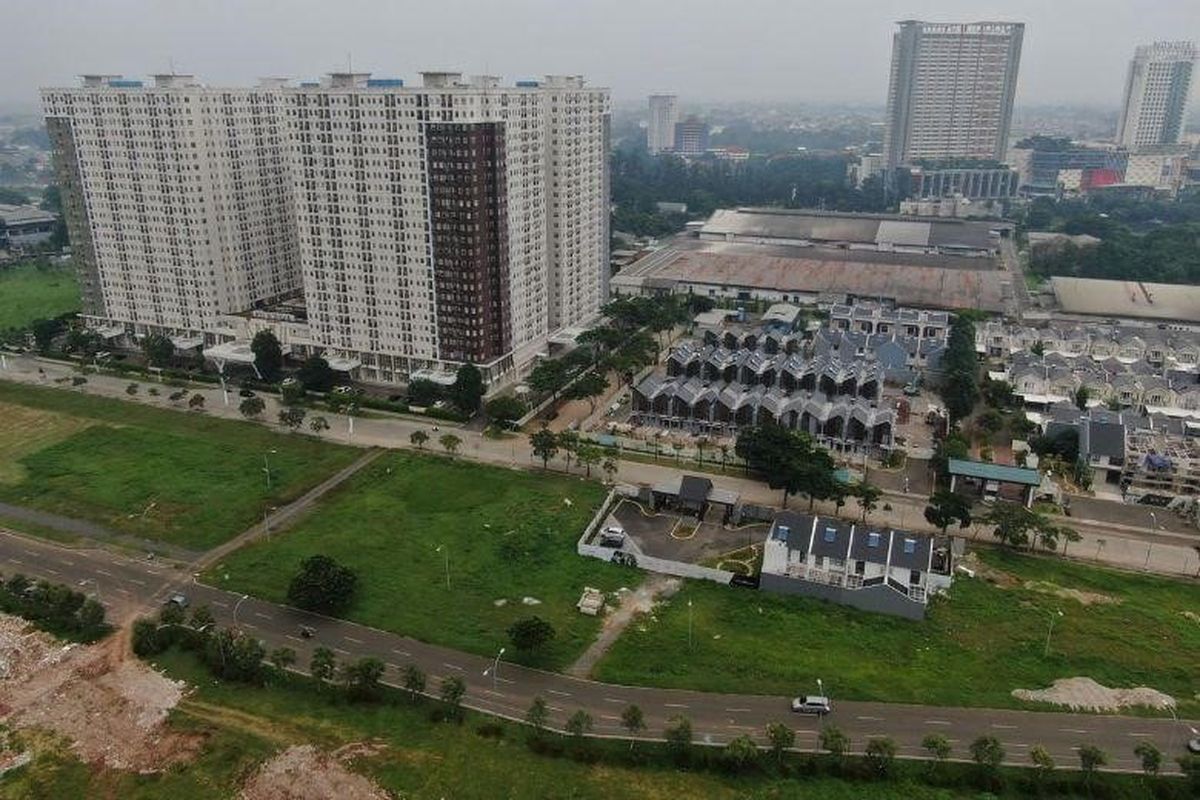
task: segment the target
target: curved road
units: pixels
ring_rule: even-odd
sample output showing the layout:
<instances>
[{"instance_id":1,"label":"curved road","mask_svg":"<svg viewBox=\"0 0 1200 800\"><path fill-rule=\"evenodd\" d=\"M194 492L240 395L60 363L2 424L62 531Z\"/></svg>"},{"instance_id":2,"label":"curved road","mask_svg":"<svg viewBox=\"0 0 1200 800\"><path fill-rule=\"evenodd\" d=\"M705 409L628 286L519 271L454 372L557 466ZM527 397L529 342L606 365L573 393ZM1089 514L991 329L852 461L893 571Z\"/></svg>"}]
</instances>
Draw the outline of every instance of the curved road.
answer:
<instances>
[{"instance_id":1,"label":"curved road","mask_svg":"<svg viewBox=\"0 0 1200 800\"><path fill-rule=\"evenodd\" d=\"M429 691L435 695L442 678L457 674L467 685L465 705L485 713L521 720L535 695L544 697L550 707L550 727L561 730L567 717L581 707L593 715L595 736L627 736L620 724L620 712L632 702L642 707L648 729L640 738L658 739L669 718L683 714L691 720L696 742L718 745L744 733L763 743L766 724L782 720L796 730L798 749L816 749L820 721L790 713L787 698L756 695L729 695L606 684L501 662L496 678L483 675L491 660L345 621L324 617L197 583L185 567L158 561L134 559L107 551L72 549L0 530L0 560L5 572L18 572L77 587L100 598L118 619L162 602L173 591L183 591L194 604L208 604L221 625L233 625L261 639L268 649L285 646L296 650L298 667L306 667L315 646L332 648L341 661L376 655L387 663L385 682L398 687L401 667L414 662L427 674ZM966 758L969 742L987 733L1003 742L1009 763L1028 766L1028 749L1042 743L1065 769L1078 764L1077 746L1094 743L1110 756L1110 769L1135 771L1139 764L1132 751L1138 740L1151 739L1169 755L1163 768L1177 770L1172 757L1183 752L1187 723L1177 724L1168 719L842 701L833 696L834 711L826 720L849 734L854 751L860 752L870 737L891 736L903 757L923 757L920 741L929 732L943 733L952 742L955 758ZM297 636L301 625L311 626L316 632L311 640Z\"/></svg>"}]
</instances>

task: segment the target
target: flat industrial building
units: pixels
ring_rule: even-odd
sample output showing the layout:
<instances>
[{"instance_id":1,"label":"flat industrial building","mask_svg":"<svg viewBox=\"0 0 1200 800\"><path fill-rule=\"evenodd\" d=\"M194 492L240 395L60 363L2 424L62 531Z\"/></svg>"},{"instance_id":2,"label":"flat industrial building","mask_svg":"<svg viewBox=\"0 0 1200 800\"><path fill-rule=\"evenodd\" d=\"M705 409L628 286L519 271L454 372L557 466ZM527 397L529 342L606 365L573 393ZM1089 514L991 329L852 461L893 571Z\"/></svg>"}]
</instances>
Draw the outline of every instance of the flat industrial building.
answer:
<instances>
[{"instance_id":1,"label":"flat industrial building","mask_svg":"<svg viewBox=\"0 0 1200 800\"><path fill-rule=\"evenodd\" d=\"M669 246L650 254L619 272L610 282L613 293L625 295L649 295L671 293L689 293L716 298L809 304L869 299L907 306L953 309L969 308L1002 313L1010 291L1010 274L997 268L996 258L777 244L732 243L699 239L677 239Z\"/></svg>"},{"instance_id":2,"label":"flat industrial building","mask_svg":"<svg viewBox=\"0 0 1200 800\"><path fill-rule=\"evenodd\" d=\"M1059 306L1065 313L1114 318L1138 318L1200 323L1200 286L1064 277L1055 277L1050 280Z\"/></svg>"}]
</instances>

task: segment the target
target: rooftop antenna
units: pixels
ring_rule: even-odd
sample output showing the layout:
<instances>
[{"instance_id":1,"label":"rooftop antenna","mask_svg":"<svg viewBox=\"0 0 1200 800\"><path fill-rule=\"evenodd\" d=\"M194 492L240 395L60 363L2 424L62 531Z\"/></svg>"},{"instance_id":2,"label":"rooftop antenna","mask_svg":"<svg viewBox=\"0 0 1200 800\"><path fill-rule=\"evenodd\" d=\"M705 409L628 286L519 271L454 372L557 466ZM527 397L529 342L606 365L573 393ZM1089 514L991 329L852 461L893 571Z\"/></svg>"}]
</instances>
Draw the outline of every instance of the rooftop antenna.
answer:
<instances>
[{"instance_id":1,"label":"rooftop antenna","mask_svg":"<svg viewBox=\"0 0 1200 800\"><path fill-rule=\"evenodd\" d=\"M176 72L175 63L172 56L168 58L169 68L169 73L173 76Z\"/></svg>"}]
</instances>

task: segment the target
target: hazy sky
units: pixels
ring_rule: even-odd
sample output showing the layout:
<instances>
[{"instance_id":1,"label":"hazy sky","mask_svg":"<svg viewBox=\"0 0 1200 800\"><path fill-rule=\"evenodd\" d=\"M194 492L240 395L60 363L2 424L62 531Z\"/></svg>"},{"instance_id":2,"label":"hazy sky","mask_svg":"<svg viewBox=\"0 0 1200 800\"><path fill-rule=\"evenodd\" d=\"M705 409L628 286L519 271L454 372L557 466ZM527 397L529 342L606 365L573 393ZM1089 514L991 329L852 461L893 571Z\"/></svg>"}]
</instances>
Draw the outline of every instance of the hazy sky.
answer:
<instances>
[{"instance_id":1,"label":"hazy sky","mask_svg":"<svg viewBox=\"0 0 1200 800\"><path fill-rule=\"evenodd\" d=\"M246 84L265 74L311 78L346 65L348 53L355 69L411 79L421 69L448 68L499 74L508 79L558 73L584 73L593 84L610 86L619 104L656 91L676 92L693 100L766 99L883 104L894 21L909 18L949 21L1001 20L1026 22L1017 104L1119 104L1126 65L1135 45L1165 38L1200 38L1200 0L906 0L608 0L320 0L0 0L4 42L0 50L0 104L34 105L40 85L72 85L78 72L107 72L144 75L174 66L211 84Z\"/></svg>"}]
</instances>

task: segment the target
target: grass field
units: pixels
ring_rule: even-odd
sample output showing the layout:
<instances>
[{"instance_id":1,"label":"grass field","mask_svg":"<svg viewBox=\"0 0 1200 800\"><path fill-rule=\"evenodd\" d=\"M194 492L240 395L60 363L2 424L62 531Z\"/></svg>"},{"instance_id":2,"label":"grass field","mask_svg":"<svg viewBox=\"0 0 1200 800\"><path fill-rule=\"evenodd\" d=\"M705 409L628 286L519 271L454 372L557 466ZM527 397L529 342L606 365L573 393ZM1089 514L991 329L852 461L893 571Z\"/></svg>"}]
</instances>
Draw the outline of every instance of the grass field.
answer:
<instances>
[{"instance_id":1,"label":"grass field","mask_svg":"<svg viewBox=\"0 0 1200 800\"><path fill-rule=\"evenodd\" d=\"M116 531L201 551L232 537L259 519L266 507L287 503L358 455L354 450L296 435L281 435L252 424L223 420L57 390L0 382L0 500L91 521ZM264 453L269 457L272 488L268 491L263 468Z\"/></svg>"},{"instance_id":2,"label":"grass field","mask_svg":"<svg viewBox=\"0 0 1200 800\"><path fill-rule=\"evenodd\" d=\"M40 318L52 318L79 308L80 299L78 286L73 269L69 267L56 267L39 268L32 263L17 266L0 268L0 331L26 327L34 320Z\"/></svg>"},{"instance_id":3,"label":"grass field","mask_svg":"<svg viewBox=\"0 0 1200 800\"><path fill-rule=\"evenodd\" d=\"M975 796L974 792L938 790L911 783L854 783L830 778L780 779L760 774L737 777L654 766L634 767L580 763L568 758L535 755L525 746L525 730L507 722L498 726L501 735L485 737L476 731L482 718L471 714L463 726L430 723L427 706L413 708L404 703L359 707L321 695L308 686L287 685L258 688L214 682L191 657L174 651L158 658L170 676L187 680L195 689L174 712L171 724L206 735L205 747L197 761L159 775L141 776L83 765L59 747L43 741L32 765L9 774L0 785L0 799L110 797L125 800L194 800L235 797L242 782L265 759L288 744L310 742L331 750L348 743L370 740L386 745L380 754L356 760L354 767L400 798L507 798L514 800L569 798L576 800L634 800L640 798L695 798L767 800L950 800Z\"/></svg>"},{"instance_id":4,"label":"grass field","mask_svg":"<svg viewBox=\"0 0 1200 800\"><path fill-rule=\"evenodd\" d=\"M360 594L345 616L358 622L477 653L491 654L507 643L506 628L517 618L535 614L550 622L558 635L531 663L557 668L567 665L594 639L600 621L580 614L575 607L585 585L608 591L640 583L643 573L576 555L574 543L604 497L604 489L593 481L482 466L435 455L394 453L384 456L324 499L322 506L285 533L242 550L211 570L206 579L217 586L284 602L287 586L303 557L322 552L357 570L360 580ZM449 559L450 589L446 587L446 553ZM522 603L526 596L541 601L536 606ZM506 658L522 659L510 646Z\"/></svg>"},{"instance_id":5,"label":"grass field","mask_svg":"<svg viewBox=\"0 0 1200 800\"><path fill-rule=\"evenodd\" d=\"M1041 688L1057 678L1088 676L1108 686L1148 686L1170 693L1180 701L1180 714L1200 715L1200 621L1184 615L1200 610L1200 588L1190 584L1093 568L1051 558L1037 558L994 549L981 552L986 566L997 572L997 583L959 576L948 599L939 600L924 622L908 622L804 598L769 595L694 580L649 617L634 622L596 668L596 677L605 681L718 691L786 694L814 690L819 677L834 698L974 706L1018 706L1009 693L1014 688ZM1053 592L1066 588L1105 595L1120 602L1088 605ZM1055 624L1049 657L1042 656L1051 612L1064 612ZM688 652L688 600L693 603L694 649Z\"/></svg>"}]
</instances>

